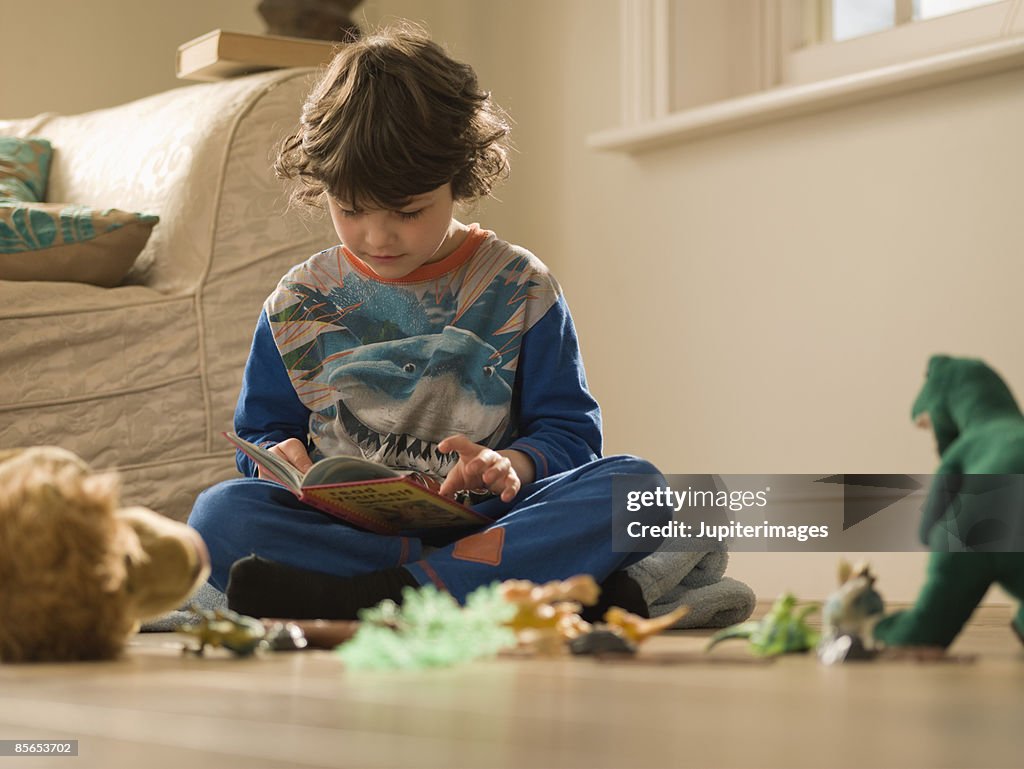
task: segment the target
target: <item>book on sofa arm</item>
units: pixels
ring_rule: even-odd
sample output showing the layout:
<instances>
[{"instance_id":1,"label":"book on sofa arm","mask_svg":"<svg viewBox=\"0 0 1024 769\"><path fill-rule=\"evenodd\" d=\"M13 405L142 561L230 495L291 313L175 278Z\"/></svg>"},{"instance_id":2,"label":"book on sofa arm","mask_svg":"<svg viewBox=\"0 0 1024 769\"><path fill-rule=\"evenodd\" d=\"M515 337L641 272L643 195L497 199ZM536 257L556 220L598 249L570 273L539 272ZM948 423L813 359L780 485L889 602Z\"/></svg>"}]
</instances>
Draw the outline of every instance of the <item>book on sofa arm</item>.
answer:
<instances>
[{"instance_id":1,"label":"book on sofa arm","mask_svg":"<svg viewBox=\"0 0 1024 769\"><path fill-rule=\"evenodd\" d=\"M224 435L262 469L291 491L303 502L369 531L382 534L396 534L404 530L486 524L490 519L457 502L437 494L438 482L414 470L398 470L359 457L335 456L319 460L304 474L287 462L266 449L244 439L231 431Z\"/></svg>"},{"instance_id":2,"label":"book on sofa arm","mask_svg":"<svg viewBox=\"0 0 1024 769\"><path fill-rule=\"evenodd\" d=\"M238 33L217 29L180 45L177 50L176 73L178 78L183 79L213 81L271 69L289 67L315 67L330 61L339 44L326 41L281 36Z\"/></svg>"}]
</instances>

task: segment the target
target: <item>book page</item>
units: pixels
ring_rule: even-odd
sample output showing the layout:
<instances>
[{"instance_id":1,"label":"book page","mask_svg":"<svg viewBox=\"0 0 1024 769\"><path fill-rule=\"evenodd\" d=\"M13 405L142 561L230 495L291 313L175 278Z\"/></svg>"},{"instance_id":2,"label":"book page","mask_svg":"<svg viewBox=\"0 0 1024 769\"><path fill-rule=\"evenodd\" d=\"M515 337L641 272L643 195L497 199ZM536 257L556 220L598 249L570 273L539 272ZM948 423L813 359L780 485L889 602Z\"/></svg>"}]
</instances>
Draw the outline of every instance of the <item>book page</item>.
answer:
<instances>
[{"instance_id":1,"label":"book page","mask_svg":"<svg viewBox=\"0 0 1024 769\"><path fill-rule=\"evenodd\" d=\"M226 432L225 436L238 448L251 458L255 463L275 477L280 482L298 494L303 481L303 475L294 466L272 453L268 450L244 439L233 432Z\"/></svg>"},{"instance_id":2,"label":"book page","mask_svg":"<svg viewBox=\"0 0 1024 769\"><path fill-rule=\"evenodd\" d=\"M303 480L303 486L314 486L384 478L393 478L400 477L405 474L381 464L360 458L347 456L335 456L323 459L314 464L306 474Z\"/></svg>"}]
</instances>

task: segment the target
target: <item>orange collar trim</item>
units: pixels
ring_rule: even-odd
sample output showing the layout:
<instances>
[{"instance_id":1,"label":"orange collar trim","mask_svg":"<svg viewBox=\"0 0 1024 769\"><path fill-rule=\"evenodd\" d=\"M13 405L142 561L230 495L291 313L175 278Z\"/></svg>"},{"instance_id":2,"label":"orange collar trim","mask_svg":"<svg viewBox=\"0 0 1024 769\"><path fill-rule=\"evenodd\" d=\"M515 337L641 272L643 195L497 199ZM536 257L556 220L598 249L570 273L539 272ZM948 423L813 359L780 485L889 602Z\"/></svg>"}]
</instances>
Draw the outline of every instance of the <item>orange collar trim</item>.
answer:
<instances>
[{"instance_id":1,"label":"orange collar trim","mask_svg":"<svg viewBox=\"0 0 1024 769\"><path fill-rule=\"evenodd\" d=\"M402 284L422 282L435 279L461 266L475 253L480 245L491 233L480 228L477 223L469 224L469 230L463 243L451 254L439 261L422 265L404 277L391 279L382 277L376 273L364 262L357 257L345 246L341 246L343 253L352 267L363 275L381 283Z\"/></svg>"}]
</instances>

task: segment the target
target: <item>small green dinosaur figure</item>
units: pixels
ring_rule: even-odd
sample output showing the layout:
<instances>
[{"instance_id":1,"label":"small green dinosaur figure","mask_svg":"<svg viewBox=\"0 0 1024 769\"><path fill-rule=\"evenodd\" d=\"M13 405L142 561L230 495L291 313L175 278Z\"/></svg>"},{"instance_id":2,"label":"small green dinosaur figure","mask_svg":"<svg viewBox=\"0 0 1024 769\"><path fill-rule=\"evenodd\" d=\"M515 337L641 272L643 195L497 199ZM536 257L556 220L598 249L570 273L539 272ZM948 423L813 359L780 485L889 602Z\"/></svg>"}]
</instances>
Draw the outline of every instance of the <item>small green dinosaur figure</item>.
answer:
<instances>
[{"instance_id":1,"label":"small green dinosaur figure","mask_svg":"<svg viewBox=\"0 0 1024 769\"><path fill-rule=\"evenodd\" d=\"M931 549L926 581L912 609L884 617L874 628L874 637L889 646L926 646L946 648L952 643L992 583L997 583L1018 600L1024 602L1024 552L1007 545L1019 537L1024 517L1024 504L1019 483L1024 477L1024 416L1002 378L982 361L938 355L930 358L925 383L913 406L912 417L919 426L933 429L941 461L921 517L919 536ZM1024 606L1020 604L1011 626L1024 643Z\"/></svg>"},{"instance_id":2,"label":"small green dinosaur figure","mask_svg":"<svg viewBox=\"0 0 1024 769\"><path fill-rule=\"evenodd\" d=\"M191 652L197 655L202 655L206 646L224 647L238 656L250 656L258 649L265 646L267 633L263 624L257 619L224 609L205 610L193 605L190 609L200 617L196 624L185 624L178 628L178 632L194 637L199 643L198 648L183 647L183 652Z\"/></svg>"},{"instance_id":3,"label":"small green dinosaur figure","mask_svg":"<svg viewBox=\"0 0 1024 769\"><path fill-rule=\"evenodd\" d=\"M773 605L766 616L760 620L744 622L725 628L712 636L705 651L708 651L721 641L734 638L744 638L749 640L751 651L758 656L775 656L788 653L806 652L817 645L820 635L807 625L805 619L807 615L819 608L817 604L810 604L796 609L797 599L792 593L784 593Z\"/></svg>"}]
</instances>

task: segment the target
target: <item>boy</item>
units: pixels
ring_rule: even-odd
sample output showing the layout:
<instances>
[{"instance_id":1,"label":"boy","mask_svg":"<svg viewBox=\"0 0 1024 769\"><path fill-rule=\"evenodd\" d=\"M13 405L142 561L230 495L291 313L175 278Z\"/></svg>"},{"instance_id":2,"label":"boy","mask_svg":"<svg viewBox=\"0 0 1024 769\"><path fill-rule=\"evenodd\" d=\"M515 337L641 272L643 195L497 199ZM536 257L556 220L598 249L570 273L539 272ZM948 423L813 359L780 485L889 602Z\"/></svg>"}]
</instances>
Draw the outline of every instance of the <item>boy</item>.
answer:
<instances>
[{"instance_id":1,"label":"boy","mask_svg":"<svg viewBox=\"0 0 1024 769\"><path fill-rule=\"evenodd\" d=\"M307 100L297 132L283 143L276 167L280 176L298 181L295 197L304 203L326 202L341 243L289 271L266 302L256 329L235 418L235 431L305 471L315 455L351 454L441 477L441 494L469 491L487 494L474 508L495 522L478 530L443 531L434 549L415 536L382 536L359 530L303 504L279 484L259 478L252 462L239 453L238 466L248 478L225 482L199 496L190 520L211 549L213 587L226 591L231 609L260 616L348 618L386 598L400 600L402 587L434 583L462 601L472 589L495 580L523 578L541 582L587 572L604 583L603 601L591 614L612 603L647 616L638 586L618 571L644 555L612 551L611 476L624 473L660 478L651 464L632 457L601 458L600 412L587 387L573 324L559 286L536 256L454 216L454 205L484 196L507 171L507 122L467 65L455 61L417 30L395 30L370 36L342 48ZM644 523L661 523L668 514L652 509Z\"/></svg>"}]
</instances>

